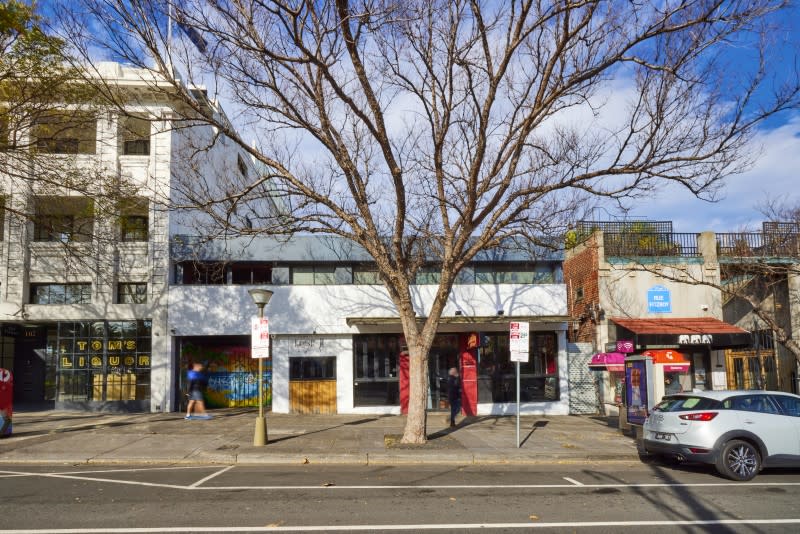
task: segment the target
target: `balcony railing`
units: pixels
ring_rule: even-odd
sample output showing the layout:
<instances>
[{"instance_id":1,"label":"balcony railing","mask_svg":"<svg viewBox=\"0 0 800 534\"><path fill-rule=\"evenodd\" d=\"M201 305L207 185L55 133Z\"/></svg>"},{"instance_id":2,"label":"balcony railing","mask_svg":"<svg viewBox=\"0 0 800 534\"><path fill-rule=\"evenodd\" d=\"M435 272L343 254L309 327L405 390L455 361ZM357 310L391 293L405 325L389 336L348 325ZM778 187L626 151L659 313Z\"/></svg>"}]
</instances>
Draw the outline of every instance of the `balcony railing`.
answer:
<instances>
[{"instance_id":1,"label":"balcony railing","mask_svg":"<svg viewBox=\"0 0 800 534\"><path fill-rule=\"evenodd\" d=\"M777 232L727 233L716 233L717 247L717 253L719 257L738 258L779 258L783 257L790 258L800 257L800 234L792 232Z\"/></svg>"},{"instance_id":2,"label":"balcony railing","mask_svg":"<svg viewBox=\"0 0 800 534\"><path fill-rule=\"evenodd\" d=\"M609 232L603 232L603 238L606 257L695 257L700 255L698 250L696 233L645 233L623 232L619 233Z\"/></svg>"}]
</instances>

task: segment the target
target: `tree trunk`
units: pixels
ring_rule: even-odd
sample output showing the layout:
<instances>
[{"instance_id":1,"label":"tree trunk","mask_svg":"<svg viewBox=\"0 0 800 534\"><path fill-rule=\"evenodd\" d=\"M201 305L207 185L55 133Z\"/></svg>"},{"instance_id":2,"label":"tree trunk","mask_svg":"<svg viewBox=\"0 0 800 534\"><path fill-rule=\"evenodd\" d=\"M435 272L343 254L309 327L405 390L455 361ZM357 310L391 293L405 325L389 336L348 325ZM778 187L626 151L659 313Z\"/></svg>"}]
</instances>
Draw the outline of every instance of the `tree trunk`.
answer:
<instances>
[{"instance_id":1,"label":"tree trunk","mask_svg":"<svg viewBox=\"0 0 800 534\"><path fill-rule=\"evenodd\" d=\"M427 442L427 401L429 381L428 376L428 350L422 350L421 343L417 343L409 347L409 401L407 419L401 443L420 444Z\"/></svg>"}]
</instances>

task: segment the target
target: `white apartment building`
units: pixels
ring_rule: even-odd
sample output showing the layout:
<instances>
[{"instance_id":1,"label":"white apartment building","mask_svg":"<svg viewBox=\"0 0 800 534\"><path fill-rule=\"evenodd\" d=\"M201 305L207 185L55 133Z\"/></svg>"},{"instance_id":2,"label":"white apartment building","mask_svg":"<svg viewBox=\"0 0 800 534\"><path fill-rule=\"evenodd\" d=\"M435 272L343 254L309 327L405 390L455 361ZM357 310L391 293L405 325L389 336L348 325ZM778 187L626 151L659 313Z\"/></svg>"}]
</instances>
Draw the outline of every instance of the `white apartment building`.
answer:
<instances>
[{"instance_id":1,"label":"white apartment building","mask_svg":"<svg viewBox=\"0 0 800 534\"><path fill-rule=\"evenodd\" d=\"M208 126L175 127L175 109L163 91L164 82L153 79L151 73L113 63L101 63L95 74L124 99L121 106L89 107L66 106L39 114L31 123L14 132L4 131L3 136L13 135L18 147L16 161L23 150L36 153L28 168L0 166L0 191L4 205L0 249L0 367L13 370L15 404L94 410L172 411L176 367L168 329L169 239L179 224L164 207L176 175L200 168L208 175L250 164L232 145L219 142L199 156L192 150L196 140L211 138L214 132ZM15 144L6 142L0 158L9 157ZM192 91L204 105L210 105L201 89Z\"/></svg>"}]
</instances>

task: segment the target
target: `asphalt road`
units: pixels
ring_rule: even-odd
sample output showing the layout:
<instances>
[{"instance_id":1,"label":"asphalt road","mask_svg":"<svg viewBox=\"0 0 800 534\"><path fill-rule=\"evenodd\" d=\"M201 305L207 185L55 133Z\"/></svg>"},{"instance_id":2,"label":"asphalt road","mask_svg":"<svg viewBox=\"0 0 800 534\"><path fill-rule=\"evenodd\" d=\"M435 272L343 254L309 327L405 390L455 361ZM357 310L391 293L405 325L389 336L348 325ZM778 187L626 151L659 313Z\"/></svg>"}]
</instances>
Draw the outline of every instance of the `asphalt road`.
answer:
<instances>
[{"instance_id":1,"label":"asphalt road","mask_svg":"<svg viewBox=\"0 0 800 534\"><path fill-rule=\"evenodd\" d=\"M0 470L0 533L105 532L332 532L461 531L516 532L532 528L558 532L788 532L800 530L800 471L766 471L749 483L735 483L720 478L706 467L673 467L632 462L628 465L472 466L392 466L378 467L324 466L284 467L208 466L145 467L141 466L3 466Z\"/></svg>"}]
</instances>

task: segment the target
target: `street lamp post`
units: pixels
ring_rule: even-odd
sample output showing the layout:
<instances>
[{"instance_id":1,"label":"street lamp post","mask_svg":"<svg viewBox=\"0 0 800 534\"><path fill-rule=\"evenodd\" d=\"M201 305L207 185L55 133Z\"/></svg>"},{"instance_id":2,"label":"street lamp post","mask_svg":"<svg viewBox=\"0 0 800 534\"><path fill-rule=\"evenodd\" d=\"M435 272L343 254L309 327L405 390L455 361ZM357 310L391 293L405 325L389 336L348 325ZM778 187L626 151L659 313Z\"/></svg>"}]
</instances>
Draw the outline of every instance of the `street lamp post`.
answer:
<instances>
[{"instance_id":1,"label":"street lamp post","mask_svg":"<svg viewBox=\"0 0 800 534\"><path fill-rule=\"evenodd\" d=\"M263 358L258 358L258 400L259 410L255 425L253 446L264 446L267 442L267 429L266 420L264 412L263 391ZM271 299L273 292L269 290L253 288L248 291L259 311L259 321L264 318L264 308Z\"/></svg>"}]
</instances>

